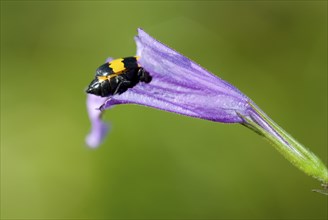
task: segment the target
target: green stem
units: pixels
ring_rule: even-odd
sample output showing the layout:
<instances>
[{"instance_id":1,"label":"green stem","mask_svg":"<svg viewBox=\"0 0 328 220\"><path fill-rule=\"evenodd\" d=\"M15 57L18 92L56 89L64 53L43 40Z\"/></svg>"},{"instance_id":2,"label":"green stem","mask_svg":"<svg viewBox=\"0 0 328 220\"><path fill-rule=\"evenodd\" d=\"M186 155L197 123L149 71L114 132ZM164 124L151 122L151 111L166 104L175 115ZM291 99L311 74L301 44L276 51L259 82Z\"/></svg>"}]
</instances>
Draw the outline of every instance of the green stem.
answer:
<instances>
[{"instance_id":1,"label":"green stem","mask_svg":"<svg viewBox=\"0 0 328 220\"><path fill-rule=\"evenodd\" d=\"M249 103L251 107L250 113L248 117L240 116L245 120L244 125L250 128L254 131L260 134L270 141L277 150L288 160L294 165L301 170L307 174L321 181L323 186L327 189L328 185L328 171L326 167L321 160L308 149L302 145L273 121L266 115L253 103Z\"/></svg>"}]
</instances>

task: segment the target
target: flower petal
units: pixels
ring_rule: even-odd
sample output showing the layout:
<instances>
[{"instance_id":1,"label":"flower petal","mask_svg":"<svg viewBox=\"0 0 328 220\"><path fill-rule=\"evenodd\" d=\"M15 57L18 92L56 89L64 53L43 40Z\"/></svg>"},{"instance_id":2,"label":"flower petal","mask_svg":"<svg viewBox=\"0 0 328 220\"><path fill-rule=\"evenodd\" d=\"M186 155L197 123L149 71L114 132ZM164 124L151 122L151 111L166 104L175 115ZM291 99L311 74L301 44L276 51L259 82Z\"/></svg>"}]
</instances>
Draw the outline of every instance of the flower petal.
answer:
<instances>
[{"instance_id":1,"label":"flower petal","mask_svg":"<svg viewBox=\"0 0 328 220\"><path fill-rule=\"evenodd\" d=\"M106 136L106 133L107 135L109 129L108 125L101 120L102 112L97 108L103 104L106 99L107 98L104 98L88 94L87 97L87 107L89 118L91 122L91 130L89 134L87 135L86 139L86 143L89 147L94 148L95 148L100 145Z\"/></svg>"},{"instance_id":2,"label":"flower petal","mask_svg":"<svg viewBox=\"0 0 328 220\"><path fill-rule=\"evenodd\" d=\"M244 120L236 113L245 114L247 113L249 99L233 86L205 70L201 67L187 58L157 41L144 32L143 30L139 29L139 34L135 39L137 43L137 55L141 57L139 61L140 65L152 75L152 80L149 84L140 83L133 88L120 95L115 95L108 100L102 108L102 110L106 109L115 104L122 104L131 103L143 105L160 109L180 114L219 122L230 123L240 123Z\"/></svg>"}]
</instances>

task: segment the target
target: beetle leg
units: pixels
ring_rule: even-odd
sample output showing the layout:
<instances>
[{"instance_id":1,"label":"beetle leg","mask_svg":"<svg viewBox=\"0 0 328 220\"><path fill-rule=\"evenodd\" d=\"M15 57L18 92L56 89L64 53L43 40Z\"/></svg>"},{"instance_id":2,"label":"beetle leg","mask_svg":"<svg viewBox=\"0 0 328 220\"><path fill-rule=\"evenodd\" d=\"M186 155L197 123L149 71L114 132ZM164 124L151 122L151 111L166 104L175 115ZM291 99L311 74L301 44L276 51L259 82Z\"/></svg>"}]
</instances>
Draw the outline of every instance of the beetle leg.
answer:
<instances>
[{"instance_id":1,"label":"beetle leg","mask_svg":"<svg viewBox=\"0 0 328 220\"><path fill-rule=\"evenodd\" d=\"M119 82L113 94L114 95L118 93L118 94L122 94L124 92L131 86L132 82L128 80L123 77L118 77L118 80ZM123 91L122 89L123 87Z\"/></svg>"},{"instance_id":2,"label":"beetle leg","mask_svg":"<svg viewBox=\"0 0 328 220\"><path fill-rule=\"evenodd\" d=\"M117 94L122 84L122 82L120 82L117 86L113 94L113 95Z\"/></svg>"}]
</instances>

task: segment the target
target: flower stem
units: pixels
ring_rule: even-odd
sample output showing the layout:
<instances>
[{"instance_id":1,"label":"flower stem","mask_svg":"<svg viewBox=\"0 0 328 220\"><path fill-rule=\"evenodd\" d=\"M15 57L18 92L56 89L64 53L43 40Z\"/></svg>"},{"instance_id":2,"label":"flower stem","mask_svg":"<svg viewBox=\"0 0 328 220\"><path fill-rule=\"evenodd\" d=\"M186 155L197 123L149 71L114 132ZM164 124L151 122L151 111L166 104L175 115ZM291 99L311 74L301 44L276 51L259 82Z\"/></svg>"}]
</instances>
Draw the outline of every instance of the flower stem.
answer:
<instances>
[{"instance_id":1,"label":"flower stem","mask_svg":"<svg viewBox=\"0 0 328 220\"><path fill-rule=\"evenodd\" d=\"M290 135L279 126L254 104L249 101L250 109L250 113L248 117L241 116L244 120L243 126L244 125L257 133L263 136L272 143L275 148L288 160L295 166L307 174L320 181L321 181L324 188L327 188L328 184L328 171L326 167L320 159L308 149L302 145Z\"/></svg>"}]
</instances>

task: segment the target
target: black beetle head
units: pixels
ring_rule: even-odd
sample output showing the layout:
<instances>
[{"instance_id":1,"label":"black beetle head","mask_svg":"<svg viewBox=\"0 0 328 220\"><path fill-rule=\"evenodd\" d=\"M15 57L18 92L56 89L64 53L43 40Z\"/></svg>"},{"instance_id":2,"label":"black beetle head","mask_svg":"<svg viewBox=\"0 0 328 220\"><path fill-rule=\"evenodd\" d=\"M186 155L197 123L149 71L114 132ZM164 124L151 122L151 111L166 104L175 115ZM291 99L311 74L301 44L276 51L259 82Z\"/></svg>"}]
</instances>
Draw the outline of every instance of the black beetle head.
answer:
<instances>
[{"instance_id":1,"label":"black beetle head","mask_svg":"<svg viewBox=\"0 0 328 220\"><path fill-rule=\"evenodd\" d=\"M108 80L100 80L97 78L95 78L90 84L86 92L97 96L106 97L110 95L110 85Z\"/></svg>"}]
</instances>

